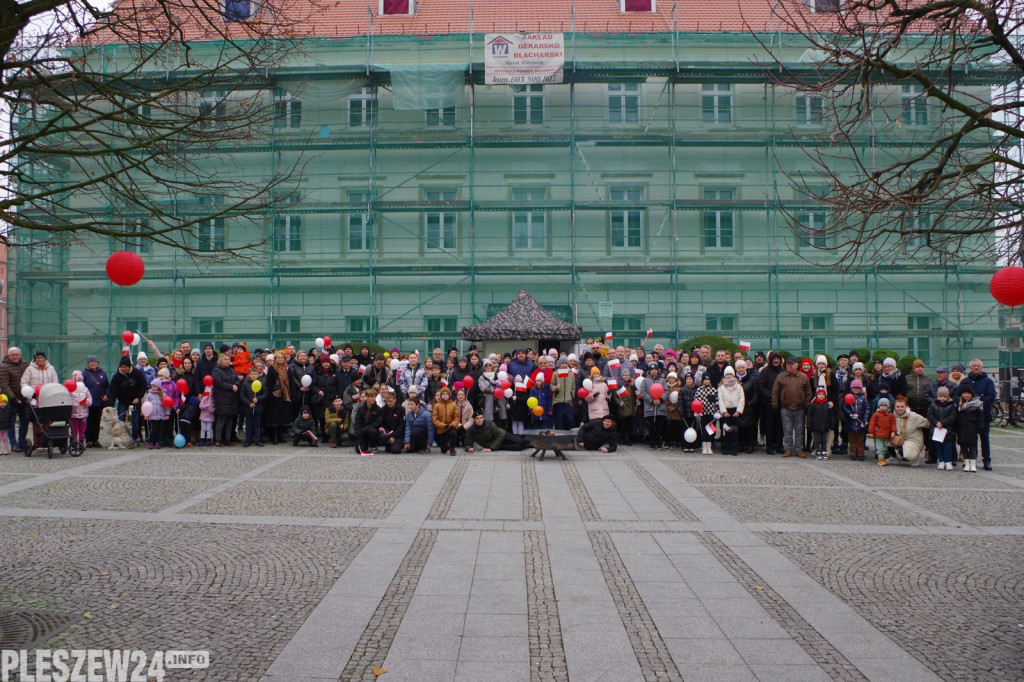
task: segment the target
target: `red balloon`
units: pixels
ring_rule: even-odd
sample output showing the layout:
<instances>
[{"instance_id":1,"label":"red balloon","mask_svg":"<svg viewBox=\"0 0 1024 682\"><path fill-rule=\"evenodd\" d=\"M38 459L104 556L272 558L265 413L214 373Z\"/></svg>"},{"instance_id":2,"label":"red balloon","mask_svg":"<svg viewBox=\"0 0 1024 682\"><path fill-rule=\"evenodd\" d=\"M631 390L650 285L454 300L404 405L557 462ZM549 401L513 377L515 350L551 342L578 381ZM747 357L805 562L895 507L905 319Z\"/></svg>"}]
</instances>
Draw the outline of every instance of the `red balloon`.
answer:
<instances>
[{"instance_id":1,"label":"red balloon","mask_svg":"<svg viewBox=\"0 0 1024 682\"><path fill-rule=\"evenodd\" d=\"M694 399L691 404L691 409L694 414L697 415L701 414L703 411L703 403L699 400Z\"/></svg>"},{"instance_id":2,"label":"red balloon","mask_svg":"<svg viewBox=\"0 0 1024 682\"><path fill-rule=\"evenodd\" d=\"M650 387L649 392L652 398L656 399L660 399L663 395L664 389L663 385L656 383Z\"/></svg>"},{"instance_id":3,"label":"red balloon","mask_svg":"<svg viewBox=\"0 0 1024 682\"><path fill-rule=\"evenodd\" d=\"M502 389L506 389L511 388L511 382L508 380L505 380L501 381L500 385Z\"/></svg>"},{"instance_id":4,"label":"red balloon","mask_svg":"<svg viewBox=\"0 0 1024 682\"><path fill-rule=\"evenodd\" d=\"M183 395L187 395L189 391L188 383L184 378L176 380L176 385L179 391Z\"/></svg>"},{"instance_id":5,"label":"red balloon","mask_svg":"<svg viewBox=\"0 0 1024 682\"><path fill-rule=\"evenodd\" d=\"M475 382L472 376L466 375L462 380L463 383L466 389L472 389L475 383Z\"/></svg>"},{"instance_id":6,"label":"red balloon","mask_svg":"<svg viewBox=\"0 0 1024 682\"><path fill-rule=\"evenodd\" d=\"M170 395L165 395L162 399L162 403L165 408L169 408L173 407L174 400Z\"/></svg>"},{"instance_id":7,"label":"red balloon","mask_svg":"<svg viewBox=\"0 0 1024 682\"><path fill-rule=\"evenodd\" d=\"M77 389L77 384L74 380L68 379L70 380L65 381L63 385L70 392L68 393L72 393Z\"/></svg>"},{"instance_id":8,"label":"red balloon","mask_svg":"<svg viewBox=\"0 0 1024 682\"><path fill-rule=\"evenodd\" d=\"M324 341L325 347L330 346L331 346L331 337L327 336L323 336L325 337L322 337Z\"/></svg>"},{"instance_id":9,"label":"red balloon","mask_svg":"<svg viewBox=\"0 0 1024 682\"><path fill-rule=\"evenodd\" d=\"M130 331L124 331L121 336L122 340L127 344L131 344L134 339L134 334Z\"/></svg>"},{"instance_id":10,"label":"red balloon","mask_svg":"<svg viewBox=\"0 0 1024 682\"><path fill-rule=\"evenodd\" d=\"M203 381L204 385L209 387L213 385L214 381L211 375L208 375L204 376Z\"/></svg>"},{"instance_id":11,"label":"red balloon","mask_svg":"<svg viewBox=\"0 0 1024 682\"><path fill-rule=\"evenodd\" d=\"M495 388L493 393L495 398L496 398L500 399L504 397L504 389L497 387L499 388Z\"/></svg>"},{"instance_id":12,"label":"red balloon","mask_svg":"<svg viewBox=\"0 0 1024 682\"><path fill-rule=\"evenodd\" d=\"M108 278L115 284L122 286L131 286L139 282L143 277L145 270L144 262L138 254L127 251L116 251L107 259L105 268Z\"/></svg>"},{"instance_id":13,"label":"red balloon","mask_svg":"<svg viewBox=\"0 0 1024 682\"><path fill-rule=\"evenodd\" d=\"M171 361L172 364L175 368L179 367L183 364L183 360L176 357L174 357Z\"/></svg>"},{"instance_id":14,"label":"red balloon","mask_svg":"<svg viewBox=\"0 0 1024 682\"><path fill-rule=\"evenodd\" d=\"M845 395L844 400L847 405L852 405L854 404L856 400L855 396L851 393Z\"/></svg>"},{"instance_id":15,"label":"red balloon","mask_svg":"<svg viewBox=\"0 0 1024 682\"><path fill-rule=\"evenodd\" d=\"M586 388L580 387L582 388L578 389L577 394L580 398L584 398L584 399L590 395L590 390L589 392Z\"/></svg>"},{"instance_id":16,"label":"red balloon","mask_svg":"<svg viewBox=\"0 0 1024 682\"><path fill-rule=\"evenodd\" d=\"M1004 267L995 273L990 280L990 292L995 300L1004 305L1011 307L1019 306L1024 304L1024 268L1016 266Z\"/></svg>"},{"instance_id":17,"label":"red balloon","mask_svg":"<svg viewBox=\"0 0 1024 682\"><path fill-rule=\"evenodd\" d=\"M34 388L34 393L36 397L38 397L40 392L41 387L42 385L41 384L37 384Z\"/></svg>"}]
</instances>

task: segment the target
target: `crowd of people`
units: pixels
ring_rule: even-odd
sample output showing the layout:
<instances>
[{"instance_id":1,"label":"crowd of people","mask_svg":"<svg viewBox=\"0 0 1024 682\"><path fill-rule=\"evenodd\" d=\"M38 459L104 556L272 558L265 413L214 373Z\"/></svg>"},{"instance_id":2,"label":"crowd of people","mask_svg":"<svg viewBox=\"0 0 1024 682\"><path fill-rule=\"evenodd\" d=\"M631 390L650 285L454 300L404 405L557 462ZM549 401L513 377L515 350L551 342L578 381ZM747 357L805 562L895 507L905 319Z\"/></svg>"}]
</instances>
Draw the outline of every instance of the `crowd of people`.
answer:
<instances>
[{"instance_id":1,"label":"crowd of people","mask_svg":"<svg viewBox=\"0 0 1024 682\"><path fill-rule=\"evenodd\" d=\"M839 355L833 366L824 355L800 359L780 352L734 353L705 346L683 350L609 345L593 339L571 351L520 348L504 355L436 348L422 358L418 352L372 353L369 345L333 347L319 338L317 348L249 349L245 343L194 348L187 342L167 353L147 339L154 360L144 351L123 354L116 369L108 374L93 355L69 377L74 384L72 438L98 448L102 410L112 408L136 441L152 448L177 447L282 444L340 447L345 442L361 454L439 451L443 453L524 449L527 429L573 431L577 448L611 453L620 445L646 444L650 449L735 455L763 450L768 455L827 458L841 454L863 462L870 445L876 463L935 464L946 471L962 460L964 471L976 471L979 453L985 470L992 469L989 430L997 391L981 362L935 368L935 377L927 376L922 360L904 377L893 358L880 359L868 369L855 352ZM24 361L18 347L11 347L0 365L0 454L21 450L28 436L30 413L22 388L60 381L43 351Z\"/></svg>"}]
</instances>

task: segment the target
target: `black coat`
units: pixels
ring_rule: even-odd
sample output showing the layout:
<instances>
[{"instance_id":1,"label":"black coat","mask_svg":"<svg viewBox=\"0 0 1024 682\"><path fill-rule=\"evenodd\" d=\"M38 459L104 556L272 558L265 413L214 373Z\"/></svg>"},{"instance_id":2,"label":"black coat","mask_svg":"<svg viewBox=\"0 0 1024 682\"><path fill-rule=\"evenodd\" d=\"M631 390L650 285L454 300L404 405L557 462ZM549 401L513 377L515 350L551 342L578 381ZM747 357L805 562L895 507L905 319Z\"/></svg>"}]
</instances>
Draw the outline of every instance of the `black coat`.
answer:
<instances>
[{"instance_id":1,"label":"black coat","mask_svg":"<svg viewBox=\"0 0 1024 682\"><path fill-rule=\"evenodd\" d=\"M123 374L119 371L115 372L110 380L109 395L111 401L117 401L126 405L137 399L141 399L149 389L143 372L133 367L128 374Z\"/></svg>"},{"instance_id":2,"label":"black coat","mask_svg":"<svg viewBox=\"0 0 1024 682\"><path fill-rule=\"evenodd\" d=\"M822 402L812 401L807 410L807 427L812 432L823 432L831 430L832 426L834 410L829 406L828 402Z\"/></svg>"},{"instance_id":3,"label":"black coat","mask_svg":"<svg viewBox=\"0 0 1024 682\"><path fill-rule=\"evenodd\" d=\"M974 398L965 405L961 404L957 418L957 442L961 445L976 445L979 435L985 426L985 417L983 404L978 398Z\"/></svg>"},{"instance_id":4,"label":"black coat","mask_svg":"<svg viewBox=\"0 0 1024 682\"><path fill-rule=\"evenodd\" d=\"M958 411L957 404L950 400L948 400L944 403L937 401L930 405L927 412L927 418L933 428L940 421L947 432L944 442L953 442L955 436L957 432L957 423Z\"/></svg>"},{"instance_id":5,"label":"black coat","mask_svg":"<svg viewBox=\"0 0 1024 682\"><path fill-rule=\"evenodd\" d=\"M605 429L603 425L603 418L599 418L588 421L580 427L576 437L576 444L582 442L587 450L596 450L602 447L607 447L610 453L617 450L617 431L614 426L609 429Z\"/></svg>"},{"instance_id":6,"label":"black coat","mask_svg":"<svg viewBox=\"0 0 1024 682\"><path fill-rule=\"evenodd\" d=\"M216 414L227 415L237 415L239 410L239 392L233 391L232 387L240 386L242 377L236 375L232 366L225 367L218 365L213 371L211 375L214 381L213 388L213 394Z\"/></svg>"}]
</instances>

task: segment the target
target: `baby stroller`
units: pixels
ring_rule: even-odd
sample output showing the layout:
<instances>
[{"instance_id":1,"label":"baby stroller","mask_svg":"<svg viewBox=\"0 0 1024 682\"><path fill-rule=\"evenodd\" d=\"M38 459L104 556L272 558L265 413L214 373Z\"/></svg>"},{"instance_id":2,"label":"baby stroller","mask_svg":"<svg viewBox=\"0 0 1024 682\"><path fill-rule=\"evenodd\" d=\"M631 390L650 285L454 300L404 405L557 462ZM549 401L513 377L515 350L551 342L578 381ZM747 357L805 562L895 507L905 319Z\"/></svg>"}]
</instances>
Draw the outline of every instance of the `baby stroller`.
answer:
<instances>
[{"instance_id":1,"label":"baby stroller","mask_svg":"<svg viewBox=\"0 0 1024 682\"><path fill-rule=\"evenodd\" d=\"M52 458L54 446L57 446L61 454L67 452L73 457L81 456L85 449L84 442L72 440L70 426L72 407L72 396L62 384L43 384L40 388L36 404L30 403L31 418L34 423L37 436L37 443L26 442L24 448L25 457L30 457L34 448L46 447L48 458Z\"/></svg>"}]
</instances>

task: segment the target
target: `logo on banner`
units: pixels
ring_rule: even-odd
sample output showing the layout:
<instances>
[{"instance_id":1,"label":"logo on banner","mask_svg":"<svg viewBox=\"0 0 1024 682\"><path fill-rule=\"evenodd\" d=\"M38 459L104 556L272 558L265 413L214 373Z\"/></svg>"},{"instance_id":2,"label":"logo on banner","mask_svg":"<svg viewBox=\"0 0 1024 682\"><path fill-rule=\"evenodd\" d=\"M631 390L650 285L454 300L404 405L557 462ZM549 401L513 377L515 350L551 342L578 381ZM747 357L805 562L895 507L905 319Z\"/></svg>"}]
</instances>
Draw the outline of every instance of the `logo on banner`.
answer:
<instances>
[{"instance_id":1,"label":"logo on banner","mask_svg":"<svg viewBox=\"0 0 1024 682\"><path fill-rule=\"evenodd\" d=\"M526 85L563 82L563 72L565 60L564 33L532 33L530 34L486 34L485 39L485 84Z\"/></svg>"}]
</instances>

